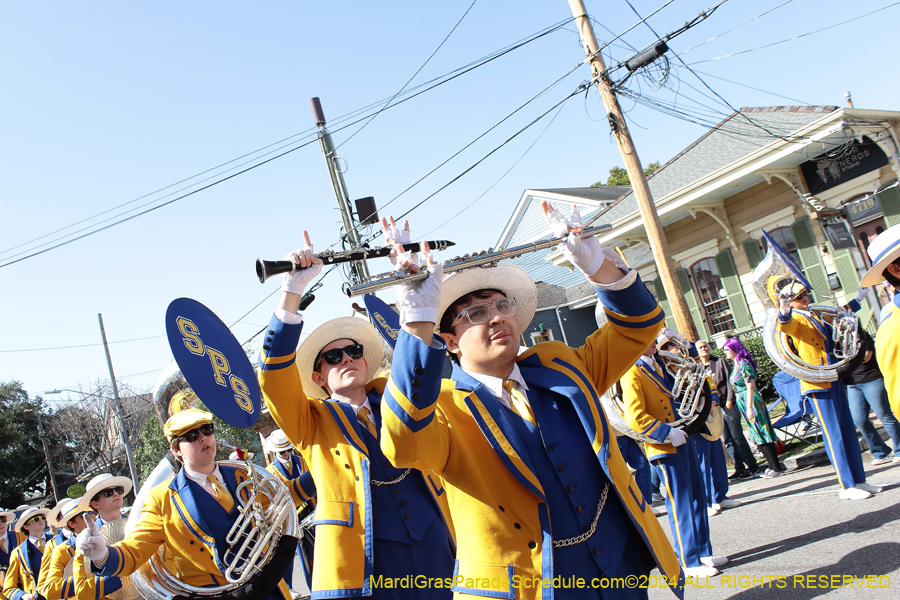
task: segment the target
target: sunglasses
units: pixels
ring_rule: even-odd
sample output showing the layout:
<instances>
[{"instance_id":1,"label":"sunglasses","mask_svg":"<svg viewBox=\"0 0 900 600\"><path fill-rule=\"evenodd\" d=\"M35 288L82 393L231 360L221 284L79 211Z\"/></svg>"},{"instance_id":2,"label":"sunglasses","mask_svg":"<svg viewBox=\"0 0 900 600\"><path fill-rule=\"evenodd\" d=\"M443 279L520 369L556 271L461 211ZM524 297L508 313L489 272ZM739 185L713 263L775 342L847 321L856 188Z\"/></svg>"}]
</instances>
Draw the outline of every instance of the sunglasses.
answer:
<instances>
[{"instance_id":1,"label":"sunglasses","mask_svg":"<svg viewBox=\"0 0 900 600\"><path fill-rule=\"evenodd\" d=\"M215 432L215 428L213 422L208 424L205 424L197 428L190 430L179 436L179 441L183 440L189 443L195 443L200 437L201 432L205 436L212 436Z\"/></svg>"},{"instance_id":2,"label":"sunglasses","mask_svg":"<svg viewBox=\"0 0 900 600\"><path fill-rule=\"evenodd\" d=\"M4 516L0 516L0 524L4 524L7 523L7 518Z\"/></svg>"},{"instance_id":3,"label":"sunglasses","mask_svg":"<svg viewBox=\"0 0 900 600\"><path fill-rule=\"evenodd\" d=\"M363 344L355 343L344 347L331 349L320 353L314 364L314 372L319 369L323 360L330 365L336 365L341 363L345 353L352 359L356 360L362 358L364 354L364 349Z\"/></svg>"},{"instance_id":4,"label":"sunglasses","mask_svg":"<svg viewBox=\"0 0 900 600\"><path fill-rule=\"evenodd\" d=\"M27 520L29 521L25 523L25 525L29 525L35 523L43 522L47 519L43 516L37 516Z\"/></svg>"},{"instance_id":5,"label":"sunglasses","mask_svg":"<svg viewBox=\"0 0 900 600\"><path fill-rule=\"evenodd\" d=\"M105 489L100 491L96 496L102 496L106 498L111 498L115 494L122 496L124 495L125 491L123 486L117 486Z\"/></svg>"}]
</instances>

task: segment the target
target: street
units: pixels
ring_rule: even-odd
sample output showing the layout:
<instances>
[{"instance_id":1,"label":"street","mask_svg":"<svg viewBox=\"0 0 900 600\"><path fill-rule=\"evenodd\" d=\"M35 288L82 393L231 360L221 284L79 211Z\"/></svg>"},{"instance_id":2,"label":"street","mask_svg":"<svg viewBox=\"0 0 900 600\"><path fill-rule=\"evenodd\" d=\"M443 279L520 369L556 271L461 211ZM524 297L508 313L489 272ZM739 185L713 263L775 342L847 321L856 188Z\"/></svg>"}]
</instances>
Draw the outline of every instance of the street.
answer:
<instances>
[{"instance_id":1,"label":"street","mask_svg":"<svg viewBox=\"0 0 900 600\"><path fill-rule=\"evenodd\" d=\"M900 599L900 465L870 466L865 456L867 483L884 486L885 490L869 499L855 501L839 499L836 475L830 465L801 468L774 479L754 479L731 484L729 497L740 500L745 504L709 518L714 554L729 556L731 562L720 570L722 575L687 586L685 597L707 600L730 599L750 600L791 598L795 600L851 598ZM654 600L675 597L667 589L651 589L649 596ZM671 540L667 516L660 516L660 523Z\"/></svg>"}]
</instances>

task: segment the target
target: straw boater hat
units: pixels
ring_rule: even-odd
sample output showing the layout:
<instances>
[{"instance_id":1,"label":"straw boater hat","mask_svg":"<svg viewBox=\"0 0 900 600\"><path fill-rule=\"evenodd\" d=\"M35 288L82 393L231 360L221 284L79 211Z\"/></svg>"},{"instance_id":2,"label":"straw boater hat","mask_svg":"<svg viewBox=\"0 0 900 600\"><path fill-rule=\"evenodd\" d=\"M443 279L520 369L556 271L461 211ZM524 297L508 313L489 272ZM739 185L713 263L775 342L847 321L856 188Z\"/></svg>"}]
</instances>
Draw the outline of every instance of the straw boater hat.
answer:
<instances>
[{"instance_id":1,"label":"straw boater hat","mask_svg":"<svg viewBox=\"0 0 900 600\"><path fill-rule=\"evenodd\" d=\"M60 518L67 506L73 502L78 503L74 498L65 498L58 503L57 503L53 509L48 512L47 517L48 524L52 527L59 527L64 526L65 523L60 523Z\"/></svg>"},{"instance_id":2,"label":"straw boater hat","mask_svg":"<svg viewBox=\"0 0 900 600\"><path fill-rule=\"evenodd\" d=\"M900 225L895 225L878 235L868 248L868 253L873 266L866 272L859 284L863 287L869 287L885 279L882 274L886 267L900 256Z\"/></svg>"},{"instance_id":3,"label":"straw boater hat","mask_svg":"<svg viewBox=\"0 0 900 600\"><path fill-rule=\"evenodd\" d=\"M16 517L14 512L0 510L0 516L6 517L6 522L8 528L16 521Z\"/></svg>"},{"instance_id":4,"label":"straw boater hat","mask_svg":"<svg viewBox=\"0 0 900 600\"><path fill-rule=\"evenodd\" d=\"M276 454L285 450L290 450L293 446L282 429L275 429L267 439L265 445L265 451Z\"/></svg>"},{"instance_id":5,"label":"straw boater hat","mask_svg":"<svg viewBox=\"0 0 900 600\"><path fill-rule=\"evenodd\" d=\"M311 376L316 358L323 347L338 339L351 339L364 346L364 357L367 363L367 382L373 379L379 368L382 358L382 345L381 338L377 330L366 319L355 317L342 317L328 321L317 328L301 343L297 351L296 365L299 371L304 392L307 396L325 398L326 394L322 388L313 382Z\"/></svg>"},{"instance_id":6,"label":"straw boater hat","mask_svg":"<svg viewBox=\"0 0 900 600\"><path fill-rule=\"evenodd\" d=\"M15 529L16 533L21 533L25 524L32 518L38 515L47 515L49 511L48 509L33 507L28 507L22 514L16 524Z\"/></svg>"},{"instance_id":7,"label":"straw boater hat","mask_svg":"<svg viewBox=\"0 0 900 600\"><path fill-rule=\"evenodd\" d=\"M124 495L130 492L133 486L130 478L119 476L113 476L108 473L103 473L91 479L88 484L84 495L80 498L78 506L82 511L88 511L92 510L90 503L96 494L105 489L120 486L124 487Z\"/></svg>"},{"instance_id":8,"label":"straw boater hat","mask_svg":"<svg viewBox=\"0 0 900 600\"><path fill-rule=\"evenodd\" d=\"M55 507L58 508L65 503L62 511L59 515L54 526L58 528L66 527L68 522L81 514L88 512L80 508L78 500L70 499L70 502L63 501Z\"/></svg>"},{"instance_id":9,"label":"straw boater hat","mask_svg":"<svg viewBox=\"0 0 900 600\"><path fill-rule=\"evenodd\" d=\"M514 316L520 332L524 333L530 324L535 314L537 293L535 283L527 272L520 267L510 264L501 264L491 268L474 268L449 274L444 279L442 285L441 303L438 313L437 330L443 315L456 300L472 292L484 289L498 289L508 297L516 299L517 310Z\"/></svg>"}]
</instances>

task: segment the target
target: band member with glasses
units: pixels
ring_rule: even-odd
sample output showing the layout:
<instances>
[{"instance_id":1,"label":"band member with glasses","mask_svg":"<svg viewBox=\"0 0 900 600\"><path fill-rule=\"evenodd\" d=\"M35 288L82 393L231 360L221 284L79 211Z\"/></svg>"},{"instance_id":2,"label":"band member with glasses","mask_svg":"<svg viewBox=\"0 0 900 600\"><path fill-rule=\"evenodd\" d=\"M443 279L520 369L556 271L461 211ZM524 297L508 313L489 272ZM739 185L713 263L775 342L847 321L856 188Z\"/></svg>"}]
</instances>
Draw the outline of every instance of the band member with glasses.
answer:
<instances>
[{"instance_id":1,"label":"band member with glasses","mask_svg":"<svg viewBox=\"0 0 900 600\"><path fill-rule=\"evenodd\" d=\"M74 567L69 570L71 574L67 576L66 571L75 554L75 545L76 535L87 527L83 515L86 511L80 508L78 500L72 499L64 499L54 511L59 510L58 515L55 519L57 526L62 532L53 538L57 543L52 550L45 549L38 586L40 595L49 600L76 597L76 589L74 573Z\"/></svg>"},{"instance_id":2,"label":"band member with glasses","mask_svg":"<svg viewBox=\"0 0 900 600\"><path fill-rule=\"evenodd\" d=\"M669 351L677 351L677 345L669 344L670 334L661 332L656 340L652 341L643 354L621 379L625 421L633 430L654 439L655 443L644 443L648 458L664 484L666 506L675 549L686 575L696 578L718 575L717 567L728 563L728 558L713 555L710 537L703 478L697 456L685 432L668 424L676 420L677 411L673 402L672 387L674 380L657 352L659 343Z\"/></svg>"},{"instance_id":3,"label":"band member with glasses","mask_svg":"<svg viewBox=\"0 0 900 600\"><path fill-rule=\"evenodd\" d=\"M659 330L665 314L637 276L610 248L601 249L595 238L581 239L582 224L576 211L569 219L542 204L555 235L570 233L559 249L593 283L609 321L577 349L555 341L540 343L519 355L520 336L530 327L536 308L536 285L526 271L512 264L459 271L442 278L442 266L428 259L429 278L398 286L397 299L401 324L383 404L382 448L394 465L433 470L443 477L451 514L457 526L456 593L504 598L550 598L547 582L585 580L585 589L556 587L552 592L554 598L647 598L647 590L608 585L610 578L640 576L656 565L677 596L683 593L684 574L649 504L628 470L600 404L600 395L622 376ZM400 265L417 272L420 265L396 247ZM450 381L440 379L447 351L454 365ZM432 335L436 324L441 337Z\"/></svg>"},{"instance_id":4,"label":"band member with glasses","mask_svg":"<svg viewBox=\"0 0 900 600\"><path fill-rule=\"evenodd\" d=\"M839 495L841 499L865 499L878 492L883 491L881 487L867 484L857 435L850 411L845 386L841 381L819 383L800 380L801 392L814 408L821 426L827 455L835 469L840 487ZM771 299L779 308L778 328L790 338L800 360L813 365L826 365L834 363L832 326L809 311L810 297L808 289L793 277L782 275L771 275L767 282L767 291ZM860 302L867 292L864 287L855 299L842 308L856 312L861 309Z\"/></svg>"},{"instance_id":5,"label":"band member with glasses","mask_svg":"<svg viewBox=\"0 0 900 600\"><path fill-rule=\"evenodd\" d=\"M48 533L44 533L48 509L43 509L32 507L23 512L16 524L16 532L28 536L11 552L9 566L4 578L2 594L9 600L38 600L37 584L40 576L41 563L45 546L52 536Z\"/></svg>"},{"instance_id":6,"label":"band member with glasses","mask_svg":"<svg viewBox=\"0 0 900 600\"><path fill-rule=\"evenodd\" d=\"M224 557L229 548L225 538L238 517L237 488L248 477L245 471L217 463L215 430L211 413L193 407L176 413L167 420L163 428L172 453L184 466L174 477L150 489L143 505L139 522L122 541L109 545L102 536L98 524L88 517L88 527L77 535L76 548L90 561L89 570L96 575L107 577L127 577L156 554L160 546L165 546L166 566L180 581L195 587L226 585ZM278 591L285 600L292 596L281 579L278 586L267 598L277 598ZM244 488L242 500L246 502L249 491Z\"/></svg>"},{"instance_id":7,"label":"band member with glasses","mask_svg":"<svg viewBox=\"0 0 900 600\"><path fill-rule=\"evenodd\" d=\"M128 477L114 476L108 473L103 473L91 479L87 485L85 494L79 500L79 508L84 512L91 512L97 515L95 520L96 526L108 544L111 544L121 540L110 535L114 531L123 532L126 517L121 512L124 496L132 490L132 482ZM84 567L85 558L81 553L74 558L73 569L75 576L76 595L81 600L92 600L105 597L122 588L124 582L119 576L104 577L92 575Z\"/></svg>"},{"instance_id":8,"label":"band member with glasses","mask_svg":"<svg viewBox=\"0 0 900 600\"><path fill-rule=\"evenodd\" d=\"M443 579L453 576L453 557L450 537L442 513L446 497L441 482L428 471L395 468L384 456L379 445L385 378L374 379L382 359L382 342L376 329L364 319L352 317L333 319L319 326L297 347L304 320L297 312L304 287L321 271L321 260L313 256L309 235L304 231L305 248L287 255L301 269L283 276L282 294L269 327L259 359L259 381L272 416L308 464L316 484L317 502L315 517L316 537L311 591L313 598L357 597L442 599L451 597L451 590L428 587L385 589L383 582L389 579L420 576Z\"/></svg>"},{"instance_id":9,"label":"band member with glasses","mask_svg":"<svg viewBox=\"0 0 900 600\"><path fill-rule=\"evenodd\" d=\"M9 563L12 552L23 540L24 536L19 536L11 526L16 520L15 513L8 511L4 511L0 510L0 590L3 590L3 583L5 574L9 567Z\"/></svg>"}]
</instances>

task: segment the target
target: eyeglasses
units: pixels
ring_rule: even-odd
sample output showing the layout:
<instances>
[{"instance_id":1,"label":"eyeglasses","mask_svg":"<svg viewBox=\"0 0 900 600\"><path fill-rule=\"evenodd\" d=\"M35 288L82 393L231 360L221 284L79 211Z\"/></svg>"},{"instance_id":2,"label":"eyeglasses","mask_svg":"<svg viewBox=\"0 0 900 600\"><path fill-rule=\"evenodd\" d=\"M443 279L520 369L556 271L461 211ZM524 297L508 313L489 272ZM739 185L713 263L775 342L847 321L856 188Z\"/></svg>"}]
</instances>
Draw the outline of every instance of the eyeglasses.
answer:
<instances>
[{"instance_id":1,"label":"eyeglasses","mask_svg":"<svg viewBox=\"0 0 900 600\"><path fill-rule=\"evenodd\" d=\"M29 525L35 523L43 522L47 519L43 516L36 516L32 518L24 525Z\"/></svg>"},{"instance_id":2,"label":"eyeglasses","mask_svg":"<svg viewBox=\"0 0 900 600\"><path fill-rule=\"evenodd\" d=\"M516 314L516 298L498 298L494 303L481 303L471 305L461 311L451 324L452 328L463 319L463 317L467 318L471 324L475 325L489 322L492 308L496 310L501 317L509 317Z\"/></svg>"},{"instance_id":3,"label":"eyeglasses","mask_svg":"<svg viewBox=\"0 0 900 600\"><path fill-rule=\"evenodd\" d=\"M194 429L190 430L179 436L178 441L182 440L191 443L196 442L200 437L201 432L205 436L212 436L215 432L215 428L213 423L208 423Z\"/></svg>"},{"instance_id":4,"label":"eyeglasses","mask_svg":"<svg viewBox=\"0 0 900 600\"><path fill-rule=\"evenodd\" d=\"M314 364L314 372L319 369L323 360L330 365L336 365L341 363L345 353L352 359L359 359L363 357L364 353L364 349L363 344L355 343L341 348L334 348L320 353Z\"/></svg>"},{"instance_id":5,"label":"eyeglasses","mask_svg":"<svg viewBox=\"0 0 900 600\"><path fill-rule=\"evenodd\" d=\"M117 486L109 488L100 491L97 495L102 496L107 498L111 498L115 494L122 496L124 495L125 491L123 486Z\"/></svg>"},{"instance_id":6,"label":"eyeglasses","mask_svg":"<svg viewBox=\"0 0 900 600\"><path fill-rule=\"evenodd\" d=\"M7 523L7 518L4 516L0 516L0 524L4 524Z\"/></svg>"}]
</instances>

